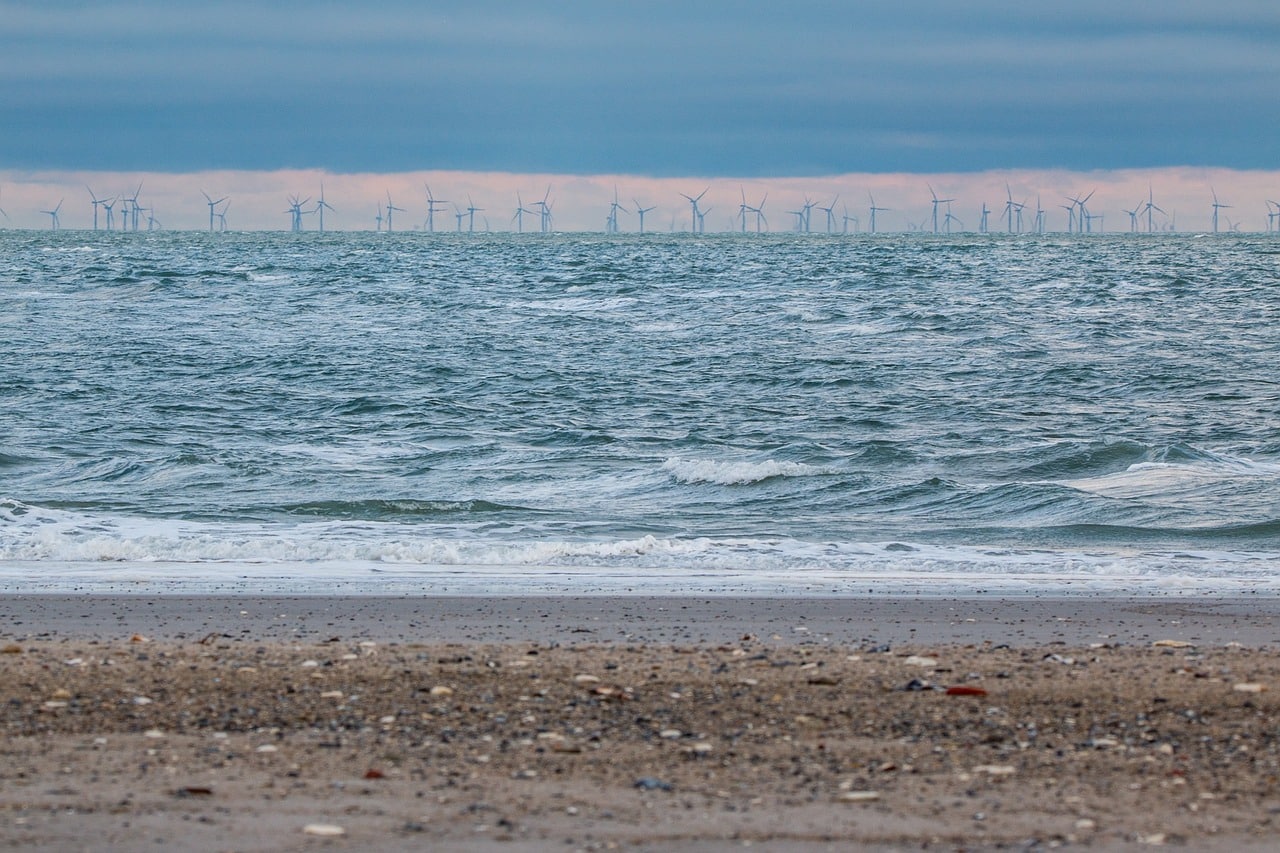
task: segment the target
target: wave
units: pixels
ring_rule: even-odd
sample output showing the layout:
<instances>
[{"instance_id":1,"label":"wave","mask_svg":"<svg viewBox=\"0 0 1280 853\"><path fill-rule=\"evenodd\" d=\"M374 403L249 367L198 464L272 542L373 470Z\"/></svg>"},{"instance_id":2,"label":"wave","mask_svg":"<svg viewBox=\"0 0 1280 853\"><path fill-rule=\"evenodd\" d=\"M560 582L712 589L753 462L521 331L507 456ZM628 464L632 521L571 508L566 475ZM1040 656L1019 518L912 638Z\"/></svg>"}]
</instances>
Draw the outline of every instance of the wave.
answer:
<instances>
[{"instance_id":1,"label":"wave","mask_svg":"<svg viewBox=\"0 0 1280 853\"><path fill-rule=\"evenodd\" d=\"M679 482L686 484L749 485L776 478L820 476L831 473L828 469L796 462L770 460L752 461L689 460L673 457L666 460L661 468Z\"/></svg>"}]
</instances>

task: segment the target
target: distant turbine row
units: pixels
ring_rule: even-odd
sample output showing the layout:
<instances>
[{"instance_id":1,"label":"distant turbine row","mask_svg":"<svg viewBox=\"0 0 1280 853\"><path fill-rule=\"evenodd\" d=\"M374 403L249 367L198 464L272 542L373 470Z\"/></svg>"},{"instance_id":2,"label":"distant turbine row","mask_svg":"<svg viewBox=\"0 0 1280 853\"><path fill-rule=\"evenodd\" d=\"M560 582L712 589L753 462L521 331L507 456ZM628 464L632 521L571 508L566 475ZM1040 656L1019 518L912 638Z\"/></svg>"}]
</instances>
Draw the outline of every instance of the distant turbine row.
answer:
<instances>
[{"instance_id":1,"label":"distant turbine row","mask_svg":"<svg viewBox=\"0 0 1280 853\"><path fill-rule=\"evenodd\" d=\"M156 230L162 227L153 208L140 203L141 183L131 193L101 198L87 185L94 230L125 231ZM846 203L837 208L842 196L837 192L825 205L806 197L798 209L788 210L794 232L812 233L812 210L822 211L825 234L844 234L862 232L862 222ZM1006 201L998 213L1004 231L1011 234L1047 232L1047 213L1038 194L1032 210L1029 199L1015 200L1010 186L1006 184ZM926 184L930 198L926 219L908 223L908 231L948 234L965 230L965 223L954 211L955 197L940 197L932 185ZM457 233L474 233L477 229L477 215L486 212L468 194L466 206L436 197L426 183L426 217L420 229L432 233L437 231L436 214L452 206ZM1088 204L1097 190L1065 196L1056 207L1066 212L1066 233L1091 234L1104 232L1105 215L1091 211ZM1176 231L1176 218L1155 203L1153 188L1149 187L1147 197L1123 212L1128 216L1130 233ZM541 199L526 205L520 192L507 228L524 233L526 215L535 219L537 232L550 233L555 227L550 185ZM313 207L311 197L289 196L286 210L292 232L303 232L306 217L316 217L319 232L325 231L324 212L337 212L326 200L323 182ZM740 202L727 230L761 233L771 230L765 211L768 193L753 205L740 188ZM617 234L623 229L619 214L637 215L639 233L646 233L645 216L658 208L633 198L633 209L622 204L617 186L604 218L604 233ZM698 234L706 233L706 218L713 208L701 206L710 186L695 194L678 193L689 205L688 231ZM1238 232L1241 226L1222 213L1234 207L1220 200L1214 187L1210 187L1212 233ZM202 191L208 210L208 231L226 231L230 196L215 198ZM375 209L374 230L392 232L395 228L395 214L409 211L395 204L389 190L384 205L380 200ZM868 193L866 233L878 233L877 215L892 209L878 205L873 194ZM1266 232L1280 234L1280 202L1268 199ZM984 200L977 215L977 233L991 233L991 209ZM41 213L49 216L52 231L62 228L60 215L65 198ZM489 218L480 216L480 230L490 231ZM671 231L677 230L675 216L671 219ZM0 206L0 216L10 219Z\"/></svg>"}]
</instances>

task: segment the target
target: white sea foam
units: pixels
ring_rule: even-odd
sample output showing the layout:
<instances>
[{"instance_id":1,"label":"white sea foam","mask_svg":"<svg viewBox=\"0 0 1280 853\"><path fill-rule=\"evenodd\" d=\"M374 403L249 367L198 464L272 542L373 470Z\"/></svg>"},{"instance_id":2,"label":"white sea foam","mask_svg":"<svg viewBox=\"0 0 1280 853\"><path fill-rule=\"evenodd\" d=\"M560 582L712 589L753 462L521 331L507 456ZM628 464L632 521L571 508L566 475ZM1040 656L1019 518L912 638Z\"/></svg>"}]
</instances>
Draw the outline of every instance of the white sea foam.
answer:
<instances>
[{"instance_id":1,"label":"white sea foam","mask_svg":"<svg viewBox=\"0 0 1280 853\"><path fill-rule=\"evenodd\" d=\"M1273 570L1280 552L1173 551L1100 548L1084 550L930 545L910 542L808 542L788 538L666 537L651 535L608 540L532 537L500 541L460 529L386 522L214 523L119 517L95 517L0 500L0 590L106 588L121 584L167 583L184 592L228 588L237 585L316 593L331 591L335 581L354 586L351 591L384 592L391 588L467 591L487 590L580 592L623 591L714 593L858 593L913 590L942 594L995 588L1008 591L1240 590L1279 593L1280 583Z\"/></svg>"},{"instance_id":2,"label":"white sea foam","mask_svg":"<svg viewBox=\"0 0 1280 853\"><path fill-rule=\"evenodd\" d=\"M828 473L827 469L795 462L770 460L758 461L736 460L725 461L713 460L690 460L672 457L664 462L662 469L679 482L688 484L747 485L778 477L797 477L818 476Z\"/></svg>"}]
</instances>

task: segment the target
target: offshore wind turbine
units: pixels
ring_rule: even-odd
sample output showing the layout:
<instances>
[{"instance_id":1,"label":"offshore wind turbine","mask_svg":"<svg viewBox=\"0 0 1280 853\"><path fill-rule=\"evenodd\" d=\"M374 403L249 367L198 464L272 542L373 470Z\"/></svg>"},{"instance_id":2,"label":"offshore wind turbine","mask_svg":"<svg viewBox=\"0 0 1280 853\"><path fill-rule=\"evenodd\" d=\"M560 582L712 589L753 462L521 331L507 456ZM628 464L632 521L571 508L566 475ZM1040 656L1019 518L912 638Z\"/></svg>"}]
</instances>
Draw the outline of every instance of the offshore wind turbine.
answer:
<instances>
[{"instance_id":1,"label":"offshore wind turbine","mask_svg":"<svg viewBox=\"0 0 1280 853\"><path fill-rule=\"evenodd\" d=\"M540 218L540 227L541 233L546 233L550 232L552 225L551 207L548 201L551 188L549 184L542 200L534 203L539 208Z\"/></svg>"},{"instance_id":2,"label":"offshore wind turbine","mask_svg":"<svg viewBox=\"0 0 1280 853\"><path fill-rule=\"evenodd\" d=\"M981 208L980 217L979 232L984 234L989 232L989 214L991 212L984 201Z\"/></svg>"},{"instance_id":3,"label":"offshore wind turbine","mask_svg":"<svg viewBox=\"0 0 1280 853\"><path fill-rule=\"evenodd\" d=\"M1266 200L1268 213L1268 233L1278 232L1275 224L1275 220L1280 219L1280 203L1273 200ZM1274 206L1276 209L1274 213L1271 209Z\"/></svg>"},{"instance_id":4,"label":"offshore wind turbine","mask_svg":"<svg viewBox=\"0 0 1280 853\"><path fill-rule=\"evenodd\" d=\"M528 210L524 207L520 193L518 191L517 196L517 207L511 221L517 223L518 233L523 233L523 215L527 213L532 215L534 211Z\"/></svg>"},{"instance_id":5,"label":"offshore wind turbine","mask_svg":"<svg viewBox=\"0 0 1280 853\"><path fill-rule=\"evenodd\" d=\"M1213 211L1212 215L1213 233L1219 233L1219 209L1229 209L1233 206L1220 203L1216 195L1216 191L1211 187L1211 191L1213 196Z\"/></svg>"},{"instance_id":6,"label":"offshore wind turbine","mask_svg":"<svg viewBox=\"0 0 1280 853\"><path fill-rule=\"evenodd\" d=\"M86 188L90 194L93 208L93 230L97 231L99 227L98 207L106 202L105 200L97 198L93 190L86 184Z\"/></svg>"},{"instance_id":7,"label":"offshore wind turbine","mask_svg":"<svg viewBox=\"0 0 1280 853\"><path fill-rule=\"evenodd\" d=\"M740 187L741 201L739 207L739 212L738 217L741 223L741 233L746 234L747 213L750 209L745 199L745 190Z\"/></svg>"},{"instance_id":8,"label":"offshore wind turbine","mask_svg":"<svg viewBox=\"0 0 1280 853\"><path fill-rule=\"evenodd\" d=\"M609 214L607 218L606 229L609 233L618 233L618 220L617 215L619 210L625 212L629 212L618 202L618 192L615 184L615 196L610 208Z\"/></svg>"},{"instance_id":9,"label":"offshore wind turbine","mask_svg":"<svg viewBox=\"0 0 1280 853\"><path fill-rule=\"evenodd\" d=\"M1137 233L1138 229L1138 224L1137 219L1142 206L1141 200L1132 210L1123 210L1130 217L1130 233Z\"/></svg>"},{"instance_id":10,"label":"offshore wind turbine","mask_svg":"<svg viewBox=\"0 0 1280 853\"><path fill-rule=\"evenodd\" d=\"M387 192L386 219L386 231L390 233L393 229L393 212L397 211L404 212L404 209L394 205L388 190Z\"/></svg>"},{"instance_id":11,"label":"offshore wind turbine","mask_svg":"<svg viewBox=\"0 0 1280 853\"><path fill-rule=\"evenodd\" d=\"M843 210L843 220L842 233L847 235L849 223L851 220L855 225L855 232L860 228L860 222L858 217L850 215L847 205L844 205Z\"/></svg>"},{"instance_id":12,"label":"offshore wind turbine","mask_svg":"<svg viewBox=\"0 0 1280 853\"><path fill-rule=\"evenodd\" d=\"M691 233L698 233L701 222L701 218L698 203L709 190L709 186L695 197L683 193L679 193L691 203Z\"/></svg>"},{"instance_id":13,"label":"offshore wind turbine","mask_svg":"<svg viewBox=\"0 0 1280 853\"><path fill-rule=\"evenodd\" d=\"M0 208L0 215L3 215L7 222L9 220L9 216L6 211L5 212L3 208Z\"/></svg>"},{"instance_id":14,"label":"offshore wind turbine","mask_svg":"<svg viewBox=\"0 0 1280 853\"><path fill-rule=\"evenodd\" d=\"M766 192L758 205L749 208L756 216L756 234L761 233L763 224L764 228L768 228L768 222L763 210L765 204L769 193Z\"/></svg>"},{"instance_id":15,"label":"offshore wind turbine","mask_svg":"<svg viewBox=\"0 0 1280 853\"><path fill-rule=\"evenodd\" d=\"M224 233L227 231L227 226L226 215L230 205L230 201L227 200L222 209L218 214L220 231Z\"/></svg>"},{"instance_id":16,"label":"offshore wind turbine","mask_svg":"<svg viewBox=\"0 0 1280 853\"><path fill-rule=\"evenodd\" d=\"M1147 217L1147 234L1154 233L1153 220L1153 210L1165 214L1164 210L1154 204L1153 197L1153 189L1149 183L1149 197L1144 209Z\"/></svg>"},{"instance_id":17,"label":"offshore wind turbine","mask_svg":"<svg viewBox=\"0 0 1280 853\"><path fill-rule=\"evenodd\" d=\"M51 230L55 231L60 230L60 225L59 212L64 200L65 199L59 201L58 205L53 210L42 210L41 212L51 216Z\"/></svg>"},{"instance_id":18,"label":"offshore wind turbine","mask_svg":"<svg viewBox=\"0 0 1280 853\"><path fill-rule=\"evenodd\" d=\"M834 233L834 228L836 219L833 212L835 205L839 198L838 192L828 207L817 206L817 209L824 211L826 215L826 225L828 234Z\"/></svg>"},{"instance_id":19,"label":"offshore wind turbine","mask_svg":"<svg viewBox=\"0 0 1280 853\"><path fill-rule=\"evenodd\" d=\"M947 234L952 234L951 223L954 221L959 223L959 227L964 228L963 222L952 214L951 205L951 200L947 200L947 206L944 219L944 229Z\"/></svg>"},{"instance_id":20,"label":"offshore wind turbine","mask_svg":"<svg viewBox=\"0 0 1280 853\"><path fill-rule=\"evenodd\" d=\"M935 234L939 233L938 210L940 204L949 204L955 201L955 198L941 199L938 198L931 185L927 185L929 189L932 199L932 232Z\"/></svg>"},{"instance_id":21,"label":"offshore wind turbine","mask_svg":"<svg viewBox=\"0 0 1280 853\"><path fill-rule=\"evenodd\" d=\"M475 213L483 211L484 209L476 207L470 196L468 196L468 205L467 212L469 219L468 233L474 233L474 221Z\"/></svg>"},{"instance_id":22,"label":"offshore wind turbine","mask_svg":"<svg viewBox=\"0 0 1280 853\"><path fill-rule=\"evenodd\" d=\"M876 234L877 212L888 212L890 209L882 207L877 207L874 196L869 193L870 204L869 229L869 233Z\"/></svg>"},{"instance_id":23,"label":"offshore wind turbine","mask_svg":"<svg viewBox=\"0 0 1280 853\"><path fill-rule=\"evenodd\" d=\"M209 230L212 234L214 230L215 210L215 206L227 200L227 196L214 201L207 193L202 190L202 194L206 199L209 209ZM111 213L108 207L108 228L110 228L110 223Z\"/></svg>"},{"instance_id":24,"label":"offshore wind turbine","mask_svg":"<svg viewBox=\"0 0 1280 853\"><path fill-rule=\"evenodd\" d=\"M326 208L332 211L337 212L326 202L324 194L324 186L322 182L320 193L314 213L318 214L318 226L320 234L324 232L324 211Z\"/></svg>"},{"instance_id":25,"label":"offshore wind turbine","mask_svg":"<svg viewBox=\"0 0 1280 853\"><path fill-rule=\"evenodd\" d=\"M1042 207L1041 198L1039 194L1037 196L1037 203L1035 223L1035 233L1042 235L1045 233L1045 211Z\"/></svg>"},{"instance_id":26,"label":"offshore wind turbine","mask_svg":"<svg viewBox=\"0 0 1280 853\"><path fill-rule=\"evenodd\" d=\"M424 187L426 190L428 202L428 209L427 226L429 233L434 233L434 214L438 205L444 206L449 200L437 199L433 196L430 186L424 183Z\"/></svg>"},{"instance_id":27,"label":"offshore wind turbine","mask_svg":"<svg viewBox=\"0 0 1280 853\"><path fill-rule=\"evenodd\" d=\"M132 229L134 232L138 231L139 221L139 208L140 210L139 195L143 184L140 182L133 196L129 197L127 201L131 209Z\"/></svg>"},{"instance_id":28,"label":"offshore wind turbine","mask_svg":"<svg viewBox=\"0 0 1280 853\"><path fill-rule=\"evenodd\" d=\"M647 208L643 207L638 200L633 198L639 219L639 233L644 234L644 218L645 214L657 208L655 206L651 206Z\"/></svg>"}]
</instances>

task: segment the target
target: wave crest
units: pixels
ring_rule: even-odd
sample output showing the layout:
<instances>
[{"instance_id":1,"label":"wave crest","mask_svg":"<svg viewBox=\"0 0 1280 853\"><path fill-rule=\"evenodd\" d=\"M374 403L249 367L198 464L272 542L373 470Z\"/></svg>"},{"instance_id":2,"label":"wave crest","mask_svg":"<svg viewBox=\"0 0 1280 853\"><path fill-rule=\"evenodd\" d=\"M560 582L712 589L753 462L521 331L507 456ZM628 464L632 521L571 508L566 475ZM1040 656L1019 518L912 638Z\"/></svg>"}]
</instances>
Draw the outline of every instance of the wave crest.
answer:
<instances>
[{"instance_id":1,"label":"wave crest","mask_svg":"<svg viewBox=\"0 0 1280 853\"><path fill-rule=\"evenodd\" d=\"M666 460L661 468L679 482L687 484L748 485L776 478L818 476L828 473L826 469L795 462L771 460L757 461L746 461L688 460L674 457Z\"/></svg>"}]
</instances>

